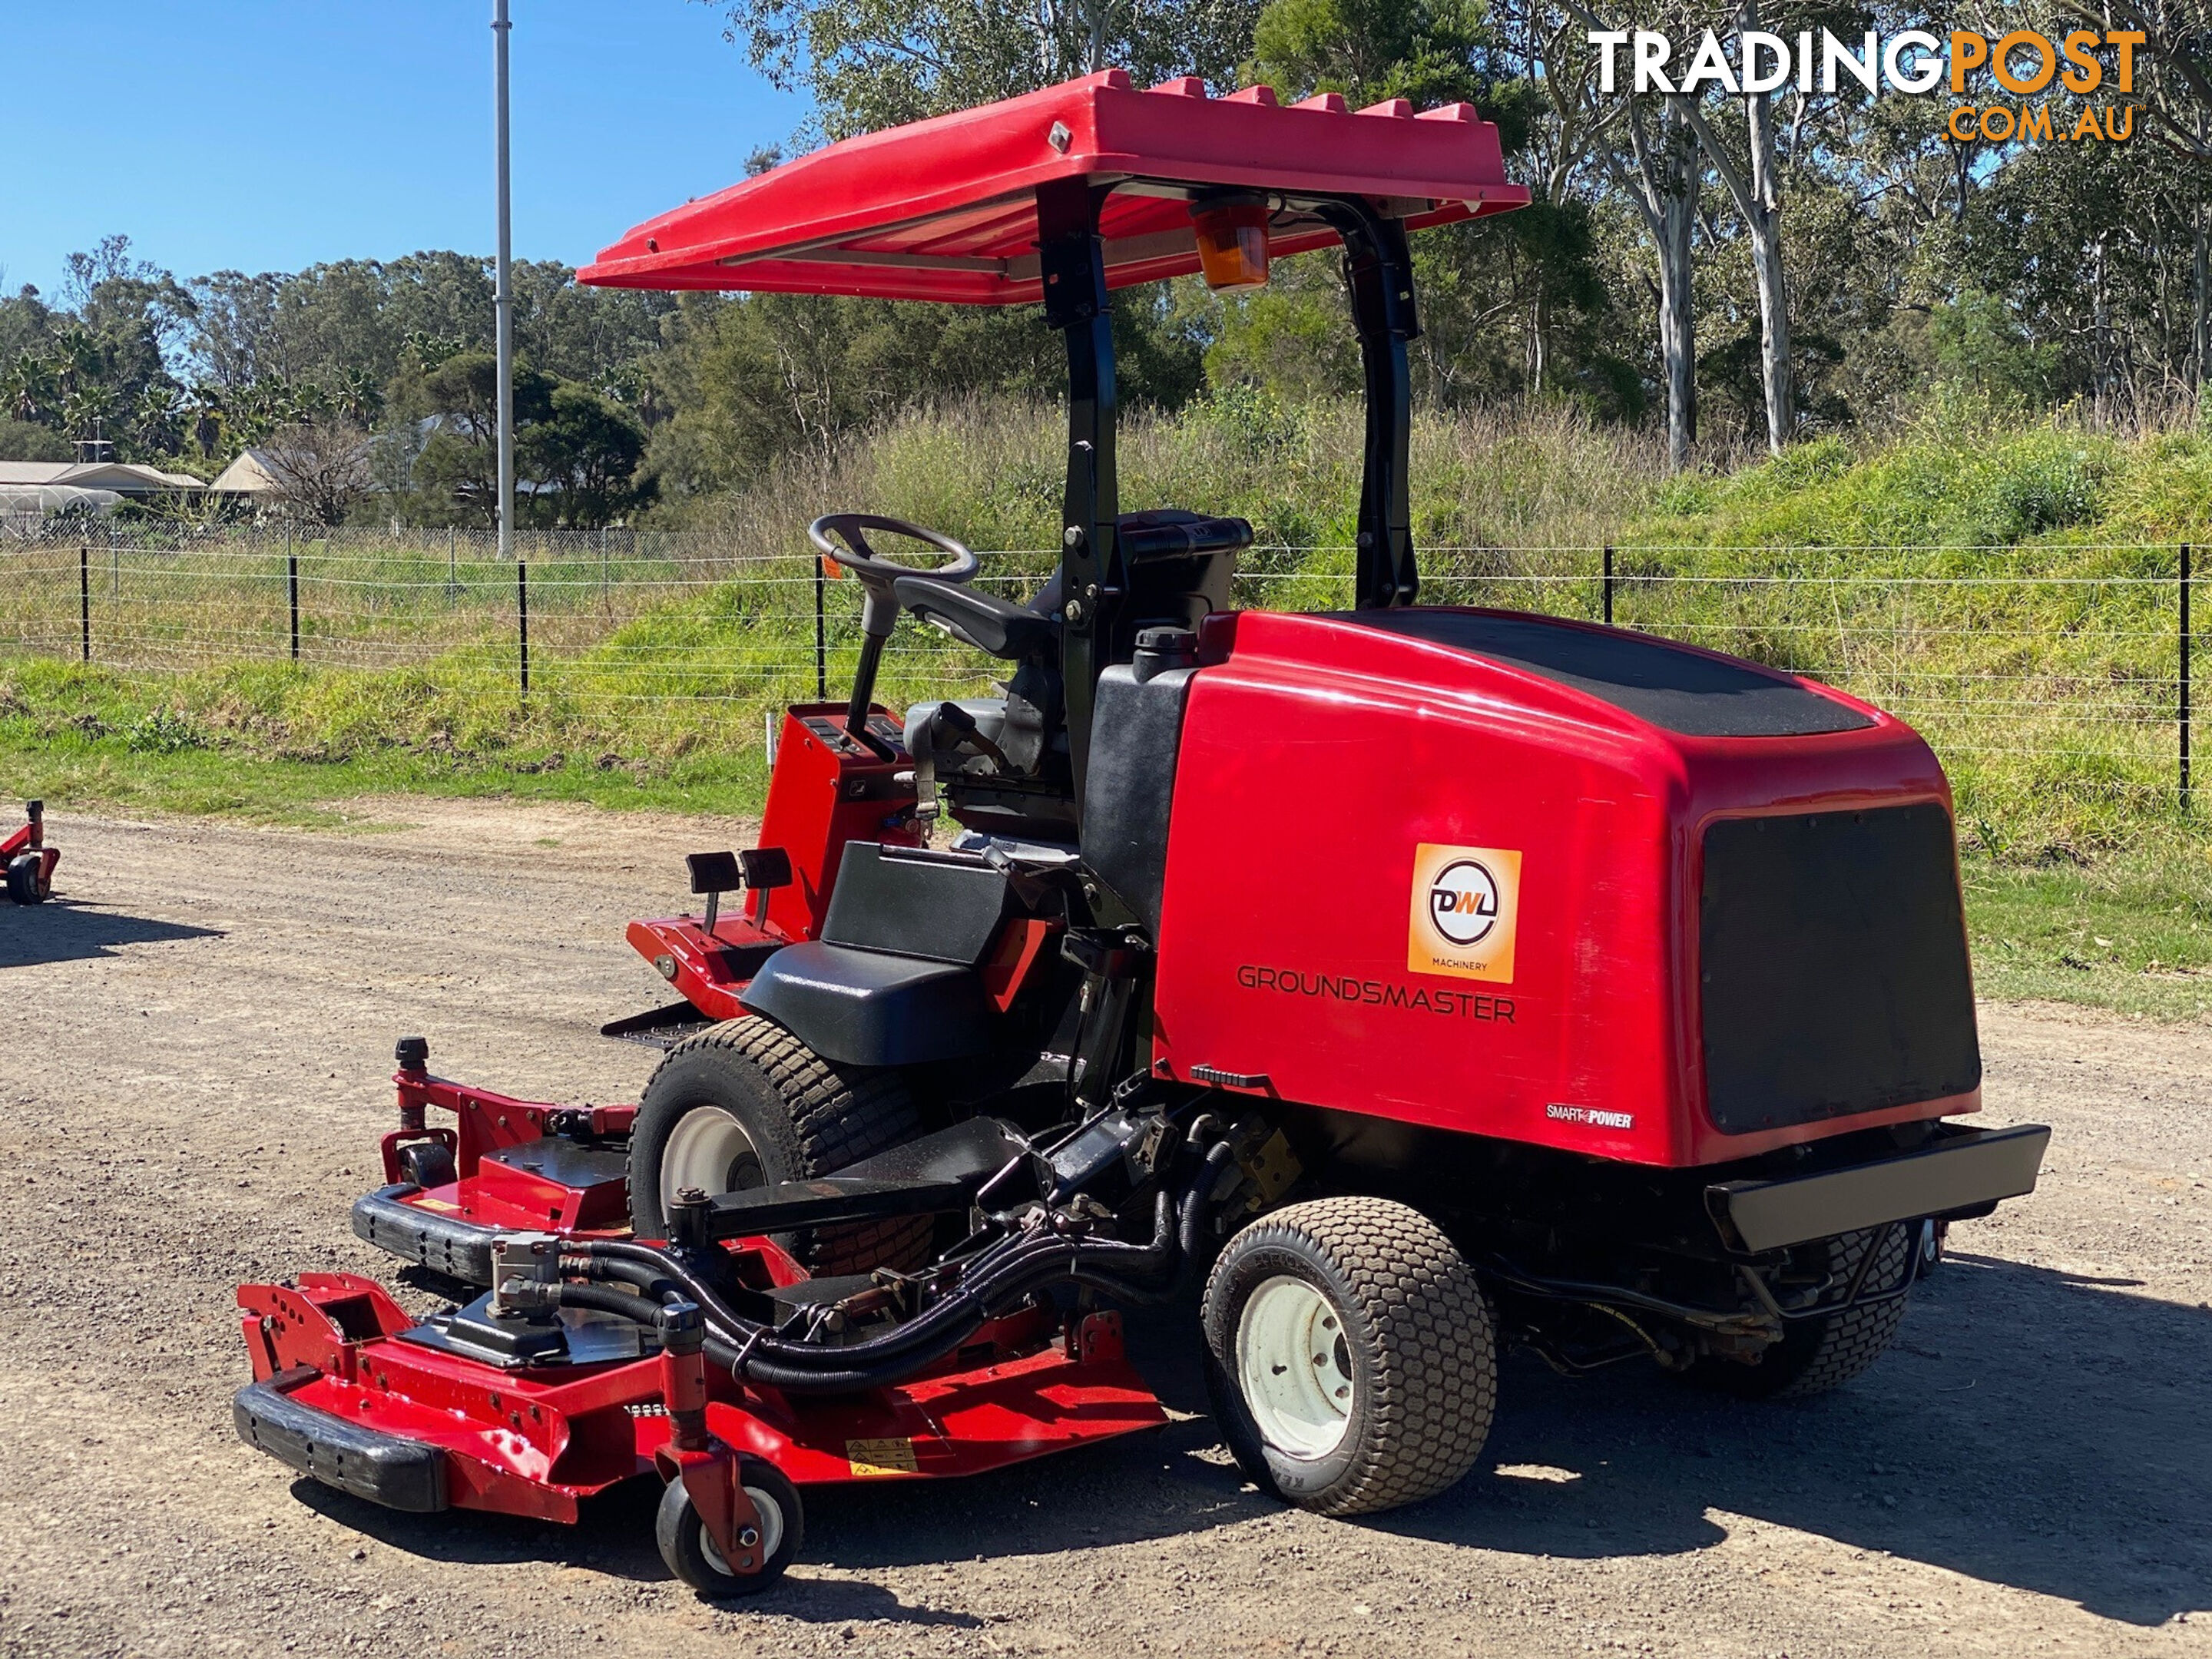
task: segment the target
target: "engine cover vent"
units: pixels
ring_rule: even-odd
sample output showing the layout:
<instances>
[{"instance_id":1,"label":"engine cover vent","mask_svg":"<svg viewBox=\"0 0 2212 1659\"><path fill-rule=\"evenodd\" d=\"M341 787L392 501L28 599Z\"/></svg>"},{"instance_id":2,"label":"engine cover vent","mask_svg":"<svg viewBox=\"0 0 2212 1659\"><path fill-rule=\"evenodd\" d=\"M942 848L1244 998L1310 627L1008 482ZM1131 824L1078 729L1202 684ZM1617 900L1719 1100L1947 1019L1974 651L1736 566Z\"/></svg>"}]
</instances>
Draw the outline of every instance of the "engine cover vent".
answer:
<instances>
[{"instance_id":1,"label":"engine cover vent","mask_svg":"<svg viewBox=\"0 0 2212 1659\"><path fill-rule=\"evenodd\" d=\"M1951 821L1938 803L1877 809L1721 820L1705 833L1700 938L1702 1029L1708 1112L1716 1127L1732 1134L1792 1126L1963 1094L1978 1086L1981 1066Z\"/></svg>"}]
</instances>

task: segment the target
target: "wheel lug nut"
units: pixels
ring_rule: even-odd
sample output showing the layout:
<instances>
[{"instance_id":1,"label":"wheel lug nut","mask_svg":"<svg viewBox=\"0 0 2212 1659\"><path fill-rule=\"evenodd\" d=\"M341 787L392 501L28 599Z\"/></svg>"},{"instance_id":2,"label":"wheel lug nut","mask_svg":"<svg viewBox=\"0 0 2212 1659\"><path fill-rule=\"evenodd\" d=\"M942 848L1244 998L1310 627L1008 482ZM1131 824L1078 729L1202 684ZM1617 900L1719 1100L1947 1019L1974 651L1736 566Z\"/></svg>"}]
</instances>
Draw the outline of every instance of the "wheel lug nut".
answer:
<instances>
[{"instance_id":1,"label":"wheel lug nut","mask_svg":"<svg viewBox=\"0 0 2212 1659\"><path fill-rule=\"evenodd\" d=\"M757 1528L746 1527L738 1533L738 1541L741 1547L747 1549L752 1548L758 1543L760 1535Z\"/></svg>"}]
</instances>

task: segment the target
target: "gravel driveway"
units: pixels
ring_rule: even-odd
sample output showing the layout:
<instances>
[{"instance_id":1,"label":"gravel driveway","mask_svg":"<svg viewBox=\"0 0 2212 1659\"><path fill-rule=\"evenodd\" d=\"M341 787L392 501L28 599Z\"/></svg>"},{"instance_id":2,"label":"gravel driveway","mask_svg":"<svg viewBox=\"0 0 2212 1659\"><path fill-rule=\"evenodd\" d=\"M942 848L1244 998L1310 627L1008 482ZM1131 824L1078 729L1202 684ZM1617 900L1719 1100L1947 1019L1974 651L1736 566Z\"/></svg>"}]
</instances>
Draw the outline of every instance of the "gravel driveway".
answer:
<instances>
[{"instance_id":1,"label":"gravel driveway","mask_svg":"<svg viewBox=\"0 0 2212 1659\"><path fill-rule=\"evenodd\" d=\"M810 1498L807 1548L787 1583L757 1608L716 1611L667 1577L650 1539L652 1494L617 1494L573 1530L473 1515L404 1517L301 1481L232 1437L228 1396L247 1373L230 1291L236 1281L330 1267L392 1273L346 1226L349 1199L373 1184L395 1036L426 1033L439 1072L539 1098L633 1099L656 1056L593 1035L599 1021L655 1002L659 983L620 940L627 916L682 905L681 852L737 841L737 826L562 809L406 801L368 805L374 834L287 833L196 822L153 826L56 815L63 902L0 913L0 1138L11 1169L0 1234L0 1654L1676 1654L1710 1656L2212 1653L2212 1035L2036 1008L1986 1006L1987 1121L2047 1121L2057 1132L2041 1191L1954 1234L1954 1260L1917 1297L1899 1348L1858 1384L1805 1404L1747 1407L1701 1396L1641 1367L1570 1382L1522 1355L1506 1364L1499 1425L1479 1471L1443 1499L1359 1525L1284 1511L1246 1488L1216 1443L1179 1318L1154 1314L1132 1337L1177 1418L1164 1431L969 1484L850 1489Z\"/></svg>"}]
</instances>

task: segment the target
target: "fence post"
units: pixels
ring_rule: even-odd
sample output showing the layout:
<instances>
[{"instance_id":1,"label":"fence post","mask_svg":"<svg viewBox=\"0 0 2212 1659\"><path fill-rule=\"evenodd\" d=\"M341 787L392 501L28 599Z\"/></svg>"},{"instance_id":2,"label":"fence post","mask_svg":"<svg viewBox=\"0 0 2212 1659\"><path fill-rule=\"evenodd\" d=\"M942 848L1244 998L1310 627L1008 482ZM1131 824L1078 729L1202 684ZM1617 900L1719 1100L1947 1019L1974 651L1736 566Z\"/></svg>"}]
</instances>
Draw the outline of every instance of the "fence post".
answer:
<instances>
[{"instance_id":1,"label":"fence post","mask_svg":"<svg viewBox=\"0 0 2212 1659\"><path fill-rule=\"evenodd\" d=\"M288 526L286 533L289 614L290 659L295 663L301 659L301 645L299 568L297 556L293 546L291 530Z\"/></svg>"},{"instance_id":2,"label":"fence post","mask_svg":"<svg viewBox=\"0 0 2212 1659\"><path fill-rule=\"evenodd\" d=\"M82 660L88 665L91 660L88 560L88 546L80 544L80 582L81 649Z\"/></svg>"},{"instance_id":3,"label":"fence post","mask_svg":"<svg viewBox=\"0 0 2212 1659\"><path fill-rule=\"evenodd\" d=\"M1608 626L1613 625L1614 614L1614 549L1609 544L1603 549L1602 598L1602 622Z\"/></svg>"},{"instance_id":4,"label":"fence post","mask_svg":"<svg viewBox=\"0 0 2212 1659\"><path fill-rule=\"evenodd\" d=\"M817 702L827 700L826 673L825 597L826 576L823 556L818 552L814 556L813 580L814 613L814 648L817 685L816 697Z\"/></svg>"},{"instance_id":5,"label":"fence post","mask_svg":"<svg viewBox=\"0 0 2212 1659\"><path fill-rule=\"evenodd\" d=\"M526 561L519 556L516 560L520 658L520 696L526 701L529 692L529 645Z\"/></svg>"},{"instance_id":6,"label":"fence post","mask_svg":"<svg viewBox=\"0 0 2212 1659\"><path fill-rule=\"evenodd\" d=\"M457 575L457 526L449 526L448 544L449 562L449 574L447 587L447 595L449 608L453 607L456 601L459 591Z\"/></svg>"},{"instance_id":7,"label":"fence post","mask_svg":"<svg viewBox=\"0 0 2212 1659\"><path fill-rule=\"evenodd\" d=\"M2181 813L2186 817L2191 805L2191 662L2192 653L2191 602L2191 545L2185 543L2180 549L2179 647L2179 797Z\"/></svg>"}]
</instances>

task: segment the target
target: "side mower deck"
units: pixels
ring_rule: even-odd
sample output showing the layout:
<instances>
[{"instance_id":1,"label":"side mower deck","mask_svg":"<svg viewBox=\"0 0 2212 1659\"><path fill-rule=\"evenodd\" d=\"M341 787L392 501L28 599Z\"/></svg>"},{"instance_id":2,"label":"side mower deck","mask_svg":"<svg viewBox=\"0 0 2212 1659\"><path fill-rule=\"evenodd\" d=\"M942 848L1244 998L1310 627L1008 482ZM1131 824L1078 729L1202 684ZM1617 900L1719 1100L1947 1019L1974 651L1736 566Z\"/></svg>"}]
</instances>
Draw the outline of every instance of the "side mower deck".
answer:
<instances>
[{"instance_id":1,"label":"side mower deck","mask_svg":"<svg viewBox=\"0 0 2212 1659\"><path fill-rule=\"evenodd\" d=\"M464 1507L573 1523L581 1500L653 1470L672 1435L672 1413L660 1345L635 1323L575 1309L561 1315L568 1353L608 1357L500 1364L453 1343L453 1316L416 1322L372 1280L349 1274L303 1274L295 1285L248 1285L238 1292L255 1381L234 1400L235 1426L245 1441L325 1484L393 1509L419 1512ZM967 1475L1164 1425L1166 1413L1124 1358L1118 1316L1097 1312L1062 1326L1034 1314L994 1323L933 1374L848 1395L817 1399L741 1386L709 1367L705 1427L721 1443L770 1462L798 1486ZM798 1265L764 1238L739 1246L740 1269L770 1273L788 1286L806 1281Z\"/></svg>"}]
</instances>

